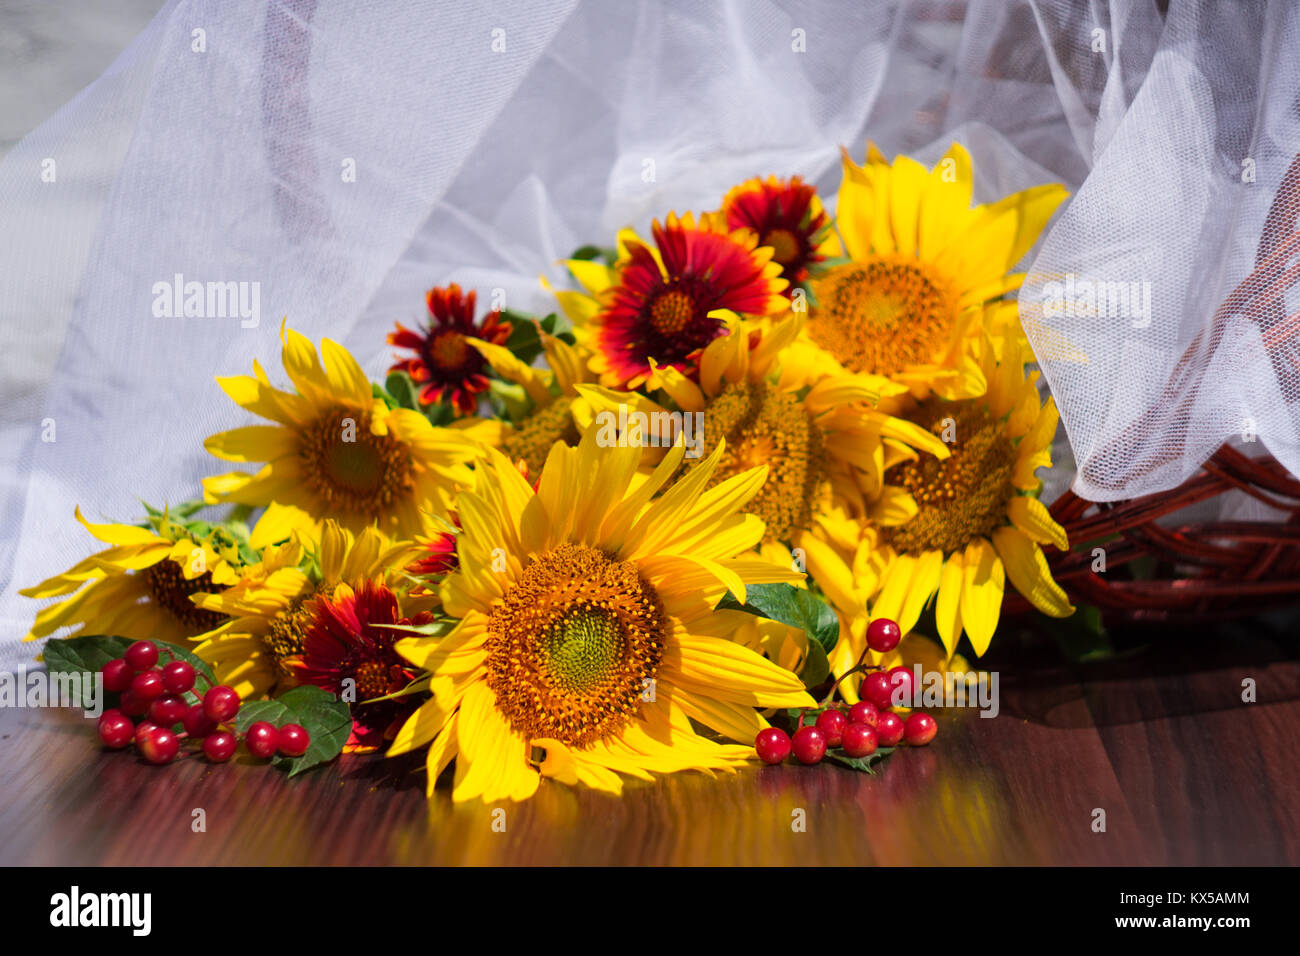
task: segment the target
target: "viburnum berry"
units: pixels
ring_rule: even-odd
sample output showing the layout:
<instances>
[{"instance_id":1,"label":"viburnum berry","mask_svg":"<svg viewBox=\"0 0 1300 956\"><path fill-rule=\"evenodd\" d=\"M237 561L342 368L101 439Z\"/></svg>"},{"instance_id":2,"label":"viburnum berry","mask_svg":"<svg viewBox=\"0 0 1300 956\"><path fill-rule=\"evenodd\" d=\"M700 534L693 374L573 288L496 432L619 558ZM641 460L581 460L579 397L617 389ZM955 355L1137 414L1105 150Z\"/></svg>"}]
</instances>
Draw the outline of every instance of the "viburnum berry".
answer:
<instances>
[{"instance_id":1,"label":"viburnum berry","mask_svg":"<svg viewBox=\"0 0 1300 956\"><path fill-rule=\"evenodd\" d=\"M904 739L909 746L924 746L930 743L937 733L937 722L927 713L918 711L909 715L905 722Z\"/></svg>"},{"instance_id":2,"label":"viburnum berry","mask_svg":"<svg viewBox=\"0 0 1300 956\"><path fill-rule=\"evenodd\" d=\"M300 756L306 752L310 745L311 739L307 730L299 724L289 723L279 727L279 740L278 747L281 754L290 757Z\"/></svg>"},{"instance_id":3,"label":"viburnum berry","mask_svg":"<svg viewBox=\"0 0 1300 956\"><path fill-rule=\"evenodd\" d=\"M900 716L890 711L884 711L879 714L875 729L879 745L886 747L894 747L901 741L904 735L904 722Z\"/></svg>"},{"instance_id":4,"label":"viburnum berry","mask_svg":"<svg viewBox=\"0 0 1300 956\"><path fill-rule=\"evenodd\" d=\"M175 660L162 667L162 678L166 690L172 694L181 695L191 690L195 686L196 676L194 668L187 661Z\"/></svg>"},{"instance_id":5,"label":"viburnum berry","mask_svg":"<svg viewBox=\"0 0 1300 956\"><path fill-rule=\"evenodd\" d=\"M893 620L886 618L877 618L869 624L866 635L867 645L874 651L881 653L886 653L896 648L901 640L902 634L899 625Z\"/></svg>"},{"instance_id":6,"label":"viburnum berry","mask_svg":"<svg viewBox=\"0 0 1300 956\"><path fill-rule=\"evenodd\" d=\"M146 719L140 722L136 727L133 739L136 746L141 747L146 738L155 730L158 729L158 724Z\"/></svg>"},{"instance_id":7,"label":"viburnum berry","mask_svg":"<svg viewBox=\"0 0 1300 956\"><path fill-rule=\"evenodd\" d=\"M279 733L273 725L265 721L258 721L249 726L245 734L245 746L252 755L261 759L268 759L276 754L279 742Z\"/></svg>"},{"instance_id":8,"label":"viburnum berry","mask_svg":"<svg viewBox=\"0 0 1300 956\"><path fill-rule=\"evenodd\" d=\"M106 746L113 749L122 749L129 745L134 737L135 729L133 724L129 717L117 710L111 710L102 715L97 726L98 735L102 743Z\"/></svg>"},{"instance_id":9,"label":"viburnum berry","mask_svg":"<svg viewBox=\"0 0 1300 956\"><path fill-rule=\"evenodd\" d=\"M136 671L141 672L147 671L155 666L158 660L158 648L152 641L142 640L133 643L127 647L123 656L126 663Z\"/></svg>"},{"instance_id":10,"label":"viburnum berry","mask_svg":"<svg viewBox=\"0 0 1300 956\"><path fill-rule=\"evenodd\" d=\"M874 704L881 711L889 709L892 705L890 698L891 688L887 673L880 671L873 671L866 676L862 682L859 692L860 696Z\"/></svg>"},{"instance_id":11,"label":"viburnum berry","mask_svg":"<svg viewBox=\"0 0 1300 956\"><path fill-rule=\"evenodd\" d=\"M759 731L755 739L755 748L758 755L765 764L773 765L782 763L791 753L791 739L786 732L776 727L769 727Z\"/></svg>"},{"instance_id":12,"label":"viburnum berry","mask_svg":"<svg viewBox=\"0 0 1300 956\"><path fill-rule=\"evenodd\" d=\"M188 707L183 719L184 731L192 738L204 738L216 732L219 727L218 722L207 716L201 703L197 703Z\"/></svg>"},{"instance_id":13,"label":"viburnum berry","mask_svg":"<svg viewBox=\"0 0 1300 956\"><path fill-rule=\"evenodd\" d=\"M161 726L170 727L182 721L188 712L189 706L183 698L174 694L167 694L154 700L150 707L149 714L150 719Z\"/></svg>"},{"instance_id":14,"label":"viburnum berry","mask_svg":"<svg viewBox=\"0 0 1300 956\"><path fill-rule=\"evenodd\" d=\"M133 679L130 690L138 697L147 701L152 701L160 697L166 692L162 680L161 672L157 670L147 670L136 675Z\"/></svg>"},{"instance_id":15,"label":"viburnum berry","mask_svg":"<svg viewBox=\"0 0 1300 956\"><path fill-rule=\"evenodd\" d=\"M899 665L886 672L889 682L890 699L893 706L910 707L914 698L915 680L913 671L904 665Z\"/></svg>"},{"instance_id":16,"label":"viburnum berry","mask_svg":"<svg viewBox=\"0 0 1300 956\"><path fill-rule=\"evenodd\" d=\"M231 687L224 685L219 685L209 689L203 697L203 707L206 714L213 720L219 723L233 719L238 712L241 702L239 694Z\"/></svg>"},{"instance_id":17,"label":"viburnum berry","mask_svg":"<svg viewBox=\"0 0 1300 956\"><path fill-rule=\"evenodd\" d=\"M218 731L205 737L202 744L203 751L208 760L215 763L227 762L234 754L237 748L238 742L235 734L228 731Z\"/></svg>"},{"instance_id":18,"label":"viburnum berry","mask_svg":"<svg viewBox=\"0 0 1300 956\"><path fill-rule=\"evenodd\" d=\"M122 692L119 704L121 711L128 716L137 717L146 715L152 702L137 695L131 690Z\"/></svg>"},{"instance_id":19,"label":"viburnum berry","mask_svg":"<svg viewBox=\"0 0 1300 956\"><path fill-rule=\"evenodd\" d=\"M816 726L825 736L827 746L832 748L840 746L843 732L848 723L847 717L837 709L832 708L824 711L819 715L816 721Z\"/></svg>"},{"instance_id":20,"label":"viburnum berry","mask_svg":"<svg viewBox=\"0 0 1300 956\"><path fill-rule=\"evenodd\" d=\"M865 723L852 723L845 727L842 739L842 747L847 756L858 758L868 756L876 751L878 746L878 737L874 727Z\"/></svg>"},{"instance_id":21,"label":"viburnum berry","mask_svg":"<svg viewBox=\"0 0 1300 956\"><path fill-rule=\"evenodd\" d=\"M875 727L879 711L875 704L868 700L860 700L859 702L851 706L848 713L849 724L864 724Z\"/></svg>"},{"instance_id":22,"label":"viburnum berry","mask_svg":"<svg viewBox=\"0 0 1300 956\"><path fill-rule=\"evenodd\" d=\"M175 758L179 750L180 742L176 734L166 727L155 727L145 738L143 742L137 741L137 745L146 759L152 764L166 764Z\"/></svg>"},{"instance_id":23,"label":"viburnum berry","mask_svg":"<svg viewBox=\"0 0 1300 956\"><path fill-rule=\"evenodd\" d=\"M103 678L104 688L111 692L119 693L129 689L135 676L133 668L123 659L114 659L106 663L100 672Z\"/></svg>"},{"instance_id":24,"label":"viburnum berry","mask_svg":"<svg viewBox=\"0 0 1300 956\"><path fill-rule=\"evenodd\" d=\"M806 765L812 765L820 762L826 753L827 745L825 734L815 726L804 726L797 731L792 740L792 751L795 757L802 763Z\"/></svg>"}]
</instances>

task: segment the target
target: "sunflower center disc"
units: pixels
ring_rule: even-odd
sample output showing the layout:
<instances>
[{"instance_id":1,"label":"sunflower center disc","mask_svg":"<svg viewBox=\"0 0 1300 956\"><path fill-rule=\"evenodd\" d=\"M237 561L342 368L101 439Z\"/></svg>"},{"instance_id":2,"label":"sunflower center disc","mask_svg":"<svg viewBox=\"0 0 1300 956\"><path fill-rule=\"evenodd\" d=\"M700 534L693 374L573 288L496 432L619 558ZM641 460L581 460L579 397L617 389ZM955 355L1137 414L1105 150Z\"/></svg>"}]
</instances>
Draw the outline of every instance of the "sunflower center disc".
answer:
<instances>
[{"instance_id":1,"label":"sunflower center disc","mask_svg":"<svg viewBox=\"0 0 1300 956\"><path fill-rule=\"evenodd\" d=\"M826 476L822 433L796 397L764 383L741 383L728 386L706 407L703 431L711 449L719 436L725 439L726 447L710 485L715 485L752 467L766 464L770 468L766 482L747 508L767 523L767 540L784 541L810 525L813 502Z\"/></svg>"},{"instance_id":2,"label":"sunflower center disc","mask_svg":"<svg viewBox=\"0 0 1300 956\"><path fill-rule=\"evenodd\" d=\"M857 373L893 374L910 365L930 363L943 347L953 319L953 306L941 283L918 260L900 256L889 256L837 266L812 284L818 307L808 324L810 337L848 369Z\"/></svg>"},{"instance_id":3,"label":"sunflower center disc","mask_svg":"<svg viewBox=\"0 0 1300 956\"><path fill-rule=\"evenodd\" d=\"M168 611L185 626L200 633L209 630L222 622L226 618L223 614L195 606L189 598L196 593L220 593L226 587L214 585L210 571L188 579L184 576L182 566L170 559L165 559L143 571L150 595L158 606Z\"/></svg>"},{"instance_id":4,"label":"sunflower center disc","mask_svg":"<svg viewBox=\"0 0 1300 956\"><path fill-rule=\"evenodd\" d=\"M497 707L514 730L529 739L548 737L579 748L613 735L636 713L662 660L667 622L656 594L633 565L586 546L569 544L540 555L528 566L489 616L487 642L487 683L496 695Z\"/></svg>"},{"instance_id":5,"label":"sunflower center disc","mask_svg":"<svg viewBox=\"0 0 1300 956\"><path fill-rule=\"evenodd\" d=\"M376 435L371 432L369 414L355 409L335 408L327 412L304 431L299 451L304 483L319 495L327 505L347 512L374 515L379 514L413 487L411 458L408 450L391 434Z\"/></svg>"},{"instance_id":6,"label":"sunflower center disc","mask_svg":"<svg viewBox=\"0 0 1300 956\"><path fill-rule=\"evenodd\" d=\"M946 555L964 548L973 538L989 536L994 529L1005 522L1006 507L1014 491L1012 480L1016 448L1005 432L1003 424L992 417L982 400L947 402L932 398L907 417L947 441L952 454L944 461L928 456L898 465L885 476L887 481L902 485L917 502L918 513L902 526L881 529L882 539L901 552L917 552L938 549Z\"/></svg>"},{"instance_id":7,"label":"sunflower center disc","mask_svg":"<svg viewBox=\"0 0 1300 956\"><path fill-rule=\"evenodd\" d=\"M502 451L510 461L524 460L528 468L528 474L533 481L540 475L546 459L554 443L561 440L572 446L577 445L580 437L571 415L572 398L558 398L548 406L537 409L520 423L512 434L503 442Z\"/></svg>"}]
</instances>

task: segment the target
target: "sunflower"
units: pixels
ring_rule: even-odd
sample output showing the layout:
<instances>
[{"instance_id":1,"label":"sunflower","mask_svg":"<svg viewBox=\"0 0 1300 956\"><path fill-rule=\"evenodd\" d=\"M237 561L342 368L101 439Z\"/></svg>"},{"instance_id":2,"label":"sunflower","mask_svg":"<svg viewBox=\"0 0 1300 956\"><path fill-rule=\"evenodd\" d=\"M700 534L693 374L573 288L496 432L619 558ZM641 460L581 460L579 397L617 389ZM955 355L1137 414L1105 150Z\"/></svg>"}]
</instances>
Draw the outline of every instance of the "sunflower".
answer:
<instances>
[{"instance_id":1,"label":"sunflower","mask_svg":"<svg viewBox=\"0 0 1300 956\"><path fill-rule=\"evenodd\" d=\"M193 600L207 594L219 593L237 581L243 563L236 540L222 529L174 522L166 513L151 515L149 527L89 523L76 508L75 517L96 539L110 545L69 569L19 593L34 599L69 596L40 610L25 640L39 639L69 625L75 628L68 636L87 634L113 634L137 640L154 639L174 643L215 626L222 615L197 606Z\"/></svg>"},{"instance_id":2,"label":"sunflower","mask_svg":"<svg viewBox=\"0 0 1300 956\"><path fill-rule=\"evenodd\" d=\"M780 312L790 304L781 293L787 285L770 247L759 247L757 234L748 229L729 230L719 217L704 215L697 224L689 213L680 218L670 213L663 225L656 221L652 227L653 249L629 230L619 234L619 258L612 268L595 261L571 260L567 265L588 294L569 292L558 295L562 307L574 322L577 339L593 353L591 368L599 374L601 383L612 388L636 388L650 376L650 359L693 376L699 351L723 332L723 324L710 313L722 309L759 316Z\"/></svg>"},{"instance_id":3,"label":"sunflower","mask_svg":"<svg viewBox=\"0 0 1300 956\"><path fill-rule=\"evenodd\" d=\"M984 331L1021 336L1015 300L1003 296L1019 288L1024 276L1010 271L1034 243L1066 192L1060 184L1047 184L1014 194L992 204L971 206L973 181L970 157L956 142L931 171L904 155L891 164L869 143L866 165L858 166L845 154L835 219L848 262L831 266L809 282L814 303L798 362L808 376L834 369L889 377L919 398L932 392L944 398L969 398L983 393L985 384L979 353L986 341L999 349L1001 339L989 340Z\"/></svg>"},{"instance_id":4,"label":"sunflower","mask_svg":"<svg viewBox=\"0 0 1300 956\"><path fill-rule=\"evenodd\" d=\"M414 351L416 356L399 361L391 367L390 372L406 372L419 387L419 402L423 406L448 400L461 415L472 415L477 407L479 395L489 387L486 364L483 359L471 346L476 340L501 345L511 336L512 324L501 317L501 310L491 310L478 325L474 322L476 294L473 290L465 293L454 283L446 287L433 288L425 295L429 316L429 327L417 332L406 328L399 323L388 337L388 344Z\"/></svg>"},{"instance_id":5,"label":"sunflower","mask_svg":"<svg viewBox=\"0 0 1300 956\"><path fill-rule=\"evenodd\" d=\"M501 378L520 387L523 393L514 421L496 421L497 433L489 437L485 425L478 433L511 460L524 463L527 475L534 479L539 475L553 444L559 441L571 446L578 444L580 430L590 420L591 414L578 390L579 385L596 381L588 366L592 354L580 346L569 344L539 328L538 332L547 361L546 369L528 365L502 346L474 341L474 347Z\"/></svg>"},{"instance_id":6,"label":"sunflower","mask_svg":"<svg viewBox=\"0 0 1300 956\"><path fill-rule=\"evenodd\" d=\"M301 334L282 328L284 367L297 392L285 392L272 387L258 362L254 362L255 375L218 378L218 383L237 404L276 423L244 427L210 436L204 445L213 455L233 462L267 461L255 475L237 471L203 480L206 499L255 506L276 503L284 524L272 530L261 520L254 545L284 539L295 529L318 535L320 522L330 516L355 532L373 523L395 537L409 538L424 527L423 511L445 515L457 488L473 481L469 463L480 454L479 445L463 430L435 428L420 411L390 407L378 397L353 356L328 338L321 342L322 365L312 344Z\"/></svg>"},{"instance_id":7,"label":"sunflower","mask_svg":"<svg viewBox=\"0 0 1300 956\"><path fill-rule=\"evenodd\" d=\"M235 688L245 700L264 696L280 684L296 683L295 665L313 617L312 601L320 594L329 592L342 583L356 584L390 574L395 577L414 552L410 542L393 542L372 526L355 535L332 520L324 521L319 541L308 551L297 537L282 545L267 545L259 562L244 567L228 588L199 598L199 606L219 623L193 636L196 655L210 664L218 680Z\"/></svg>"},{"instance_id":8,"label":"sunflower","mask_svg":"<svg viewBox=\"0 0 1300 956\"><path fill-rule=\"evenodd\" d=\"M700 356L698 385L674 369L654 365L650 387L661 390L672 403L660 404L640 395L587 386L581 387L603 428L610 433L620 407L644 413L646 422L669 421L672 414L694 415L703 449L720 449L709 487L725 482L755 466L767 464L768 478L746 507L766 525L760 548L765 559L786 567L805 567L841 615L842 626L865 629L866 593L861 585L860 522L879 497L887 444L940 457L948 456L948 446L920 425L876 411L870 383L857 376L824 377L811 387L795 389L781 382L780 363L800 334L803 319L799 315L756 321L720 311L727 333L711 342ZM606 446L620 440L608 432L600 437ZM658 457L652 446L646 450L647 461ZM662 443L664 437L646 436Z\"/></svg>"},{"instance_id":9,"label":"sunflower","mask_svg":"<svg viewBox=\"0 0 1300 956\"><path fill-rule=\"evenodd\" d=\"M964 629L978 656L986 651L998 623L1006 579L1040 611L1059 618L1074 612L1064 591L1053 580L1040 544L1069 549L1066 533L1036 496L1042 487L1035 470L1051 464L1050 449L1059 418L1051 397L1042 403L1036 385L1038 372L1026 372L1022 347L1008 341L1001 364L986 358L987 393L979 398L946 401L933 396L912 404L904 417L950 441L951 456L943 460L900 454L891 460L885 475L887 483L869 514L864 536L879 583L871 616L894 618L906 633L917 621L923 608L934 595L938 634L950 655Z\"/></svg>"},{"instance_id":10,"label":"sunflower","mask_svg":"<svg viewBox=\"0 0 1300 956\"><path fill-rule=\"evenodd\" d=\"M431 697L402 727L388 752L395 755L428 744L428 789L455 758L454 800L522 800L534 794L542 776L619 793L623 774L650 780L653 772L735 769L755 757L750 741L766 723L753 708L812 706L812 700L794 675L724 637L733 622L713 611L727 591L743 598L747 584L798 579L798 575L747 553L764 535L762 520L739 512L761 487L767 470L757 467L709 488L723 447L674 484L668 482L681 463L683 447L674 448L644 481L632 483L641 457L637 448L601 448L590 428L576 449L554 445L535 490L505 457L493 450L479 485L460 497L459 569L442 584L443 604L460 621L445 639L410 638L397 642L398 652L431 675ZM691 721L747 744L730 746L700 736Z\"/></svg>"},{"instance_id":11,"label":"sunflower","mask_svg":"<svg viewBox=\"0 0 1300 956\"><path fill-rule=\"evenodd\" d=\"M829 228L830 222L814 187L797 176L785 179L770 176L765 179L753 178L731 189L723 200L721 215L729 229L749 229L757 235L759 245L773 249L773 260L782 266L782 276L794 286L808 279L810 269L829 257L839 255L839 245Z\"/></svg>"}]
</instances>

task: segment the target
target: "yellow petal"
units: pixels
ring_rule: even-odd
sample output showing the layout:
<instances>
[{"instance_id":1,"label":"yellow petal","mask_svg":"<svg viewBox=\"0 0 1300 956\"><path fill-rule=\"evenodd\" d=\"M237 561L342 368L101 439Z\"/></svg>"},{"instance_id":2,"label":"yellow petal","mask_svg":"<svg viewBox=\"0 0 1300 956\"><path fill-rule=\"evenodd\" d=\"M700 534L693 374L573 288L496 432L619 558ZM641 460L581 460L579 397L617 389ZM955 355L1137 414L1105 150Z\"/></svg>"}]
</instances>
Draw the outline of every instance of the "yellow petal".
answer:
<instances>
[{"instance_id":1,"label":"yellow petal","mask_svg":"<svg viewBox=\"0 0 1300 956\"><path fill-rule=\"evenodd\" d=\"M1053 580L1047 561L1039 546L1015 529L1004 526L994 531L993 542L1006 568L1006 572L1015 588L1039 610L1053 617L1067 617L1075 611L1063 589Z\"/></svg>"},{"instance_id":2,"label":"yellow petal","mask_svg":"<svg viewBox=\"0 0 1300 956\"><path fill-rule=\"evenodd\" d=\"M978 656L982 656L991 641L999 619L1004 590L1005 576L1003 565L993 545L985 538L976 538L968 544L963 560L963 584L961 613L966 632Z\"/></svg>"},{"instance_id":3,"label":"yellow petal","mask_svg":"<svg viewBox=\"0 0 1300 956\"><path fill-rule=\"evenodd\" d=\"M1016 496L1011 499L1007 507L1008 516L1014 525L1029 538L1035 542L1052 544L1062 551L1069 550L1068 538L1064 528L1053 519L1048 508L1037 498L1029 496Z\"/></svg>"}]
</instances>

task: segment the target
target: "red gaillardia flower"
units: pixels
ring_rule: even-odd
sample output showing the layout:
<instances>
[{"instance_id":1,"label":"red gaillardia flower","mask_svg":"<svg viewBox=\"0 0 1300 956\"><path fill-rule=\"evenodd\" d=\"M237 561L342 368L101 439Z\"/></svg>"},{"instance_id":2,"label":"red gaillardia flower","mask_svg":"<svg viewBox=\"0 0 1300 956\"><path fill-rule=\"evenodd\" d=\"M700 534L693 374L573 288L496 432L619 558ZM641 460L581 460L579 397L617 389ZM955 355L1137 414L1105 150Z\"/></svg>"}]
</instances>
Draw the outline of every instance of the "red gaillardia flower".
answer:
<instances>
[{"instance_id":1,"label":"red gaillardia flower","mask_svg":"<svg viewBox=\"0 0 1300 956\"><path fill-rule=\"evenodd\" d=\"M757 316L775 314L789 306L782 293L787 284L770 248L758 246L758 236L747 230L728 230L719 218L705 215L697 224L689 213L680 219L671 213L664 224L653 223L654 250L634 237L623 238L624 254L612 269L608 286L599 291L599 309L580 333L594 353L591 369L599 373L603 386L636 388L652 375L650 360L694 376L699 352L726 329L726 322L709 314L722 309Z\"/></svg>"},{"instance_id":2,"label":"red gaillardia flower","mask_svg":"<svg viewBox=\"0 0 1300 956\"><path fill-rule=\"evenodd\" d=\"M350 702L354 724L349 749L372 749L380 745L414 708L416 697L371 701L402 690L416 677L414 669L392 649L394 641L411 634L386 625L420 625L431 617L425 612L411 619L401 618L396 594L380 582L366 581L357 589L340 583L331 594L321 594L311 601L312 619L306 630L301 656L295 668L298 681L318 686Z\"/></svg>"},{"instance_id":3,"label":"red gaillardia flower","mask_svg":"<svg viewBox=\"0 0 1300 956\"><path fill-rule=\"evenodd\" d=\"M426 297L430 320L429 327L422 332L410 330L399 324L387 339L389 344L414 351L416 356L394 363L389 372L405 371L420 386L419 401L423 405L449 400L460 414L469 415L476 411L478 395L489 387L488 366L483 357L466 341L471 338L502 346L512 333L511 323L501 317L500 310L491 310L477 326L474 321L476 295L474 291L464 293L455 283L431 289Z\"/></svg>"},{"instance_id":4,"label":"red gaillardia flower","mask_svg":"<svg viewBox=\"0 0 1300 956\"><path fill-rule=\"evenodd\" d=\"M753 178L731 189L723 200L722 214L729 229L750 229L758 236L758 245L772 248L772 259L783 267L782 274L792 285L803 282L808 276L810 267L834 254L834 240L829 228L829 221L814 187L797 176L786 179L770 176L765 179Z\"/></svg>"}]
</instances>

